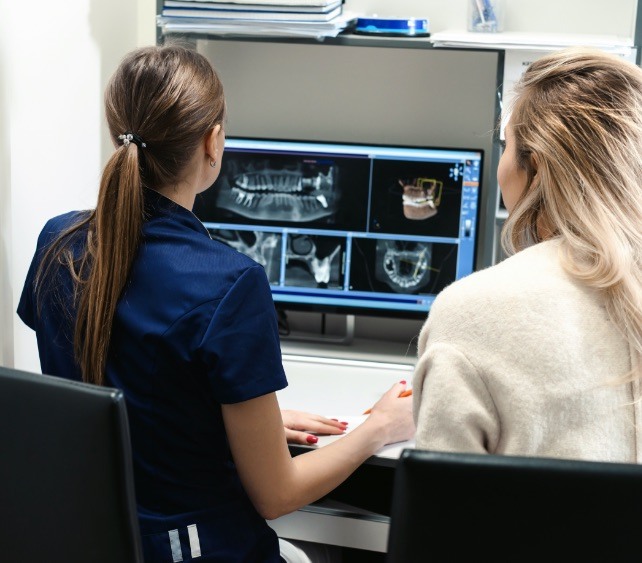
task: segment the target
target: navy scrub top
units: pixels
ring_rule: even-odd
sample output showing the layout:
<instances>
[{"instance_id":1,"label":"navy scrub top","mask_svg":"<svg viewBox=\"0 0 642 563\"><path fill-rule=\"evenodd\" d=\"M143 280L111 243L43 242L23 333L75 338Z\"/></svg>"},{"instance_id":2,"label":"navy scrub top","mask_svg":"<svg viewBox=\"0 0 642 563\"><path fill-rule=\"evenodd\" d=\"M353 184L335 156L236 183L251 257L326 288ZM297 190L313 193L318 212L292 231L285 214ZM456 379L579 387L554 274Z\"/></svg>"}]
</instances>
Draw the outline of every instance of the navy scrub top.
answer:
<instances>
[{"instance_id":1,"label":"navy scrub top","mask_svg":"<svg viewBox=\"0 0 642 563\"><path fill-rule=\"evenodd\" d=\"M133 449L137 501L146 562L183 561L267 562L280 561L277 537L253 507L241 485L227 441L220 405L245 401L288 386L282 365L277 322L269 284L263 268L245 255L213 239L193 213L153 191L145 189L146 215L141 246L115 315L106 370L106 385L122 389L126 398ZM18 308L19 317L36 332L43 373L80 380L80 374L73 358L73 310L71 278L65 268L58 267L53 282L48 282L38 315L34 280L43 251L56 235L79 219L79 211L52 218L42 230ZM75 254L80 252L86 235L83 231L72 243Z\"/></svg>"}]
</instances>

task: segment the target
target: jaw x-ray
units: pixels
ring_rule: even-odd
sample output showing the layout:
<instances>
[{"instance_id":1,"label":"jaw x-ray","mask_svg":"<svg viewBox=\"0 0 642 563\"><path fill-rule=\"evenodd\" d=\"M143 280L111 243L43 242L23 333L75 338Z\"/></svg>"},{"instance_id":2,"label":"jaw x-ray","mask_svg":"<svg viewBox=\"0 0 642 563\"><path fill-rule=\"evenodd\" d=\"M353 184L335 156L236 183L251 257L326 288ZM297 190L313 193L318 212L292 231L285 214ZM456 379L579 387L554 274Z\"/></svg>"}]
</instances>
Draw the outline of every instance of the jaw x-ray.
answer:
<instances>
[{"instance_id":1,"label":"jaw x-ray","mask_svg":"<svg viewBox=\"0 0 642 563\"><path fill-rule=\"evenodd\" d=\"M219 190L217 204L220 208L256 221L310 222L336 213L338 195L337 191L338 167L330 162L308 162L295 159L273 158L234 158L225 169L224 179Z\"/></svg>"},{"instance_id":2,"label":"jaw x-ray","mask_svg":"<svg viewBox=\"0 0 642 563\"><path fill-rule=\"evenodd\" d=\"M378 280L387 284L394 292L403 293L418 293L430 283L431 271L432 243L385 240L378 240L376 246L376 262L375 275Z\"/></svg>"}]
</instances>

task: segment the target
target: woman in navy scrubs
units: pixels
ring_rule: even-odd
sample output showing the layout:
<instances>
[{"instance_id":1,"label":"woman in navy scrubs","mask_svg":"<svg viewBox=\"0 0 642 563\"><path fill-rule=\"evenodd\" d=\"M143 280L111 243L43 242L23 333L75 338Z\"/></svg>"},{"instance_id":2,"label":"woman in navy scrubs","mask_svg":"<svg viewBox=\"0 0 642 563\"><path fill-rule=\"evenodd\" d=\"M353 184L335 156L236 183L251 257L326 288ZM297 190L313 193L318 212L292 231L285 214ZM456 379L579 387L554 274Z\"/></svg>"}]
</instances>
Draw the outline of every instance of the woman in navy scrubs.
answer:
<instances>
[{"instance_id":1,"label":"woman in navy scrubs","mask_svg":"<svg viewBox=\"0 0 642 563\"><path fill-rule=\"evenodd\" d=\"M52 219L43 227L18 309L19 316L36 331L43 373L121 388L127 400L134 458L137 498L146 562L188 561L261 562L280 561L277 537L265 521L298 509L331 491L383 445L410 438L413 432L411 399L397 399L406 382L396 384L381 398L364 424L329 446L292 458L287 446L284 424L275 392L288 385L282 366L277 322L268 281L262 266L214 239L191 211L196 195L213 184L219 173L224 147L225 102L221 82L207 59L192 50L172 45L139 49L126 56L110 81L105 94L106 115L115 150L103 172L95 210L72 212Z\"/></svg>"}]
</instances>

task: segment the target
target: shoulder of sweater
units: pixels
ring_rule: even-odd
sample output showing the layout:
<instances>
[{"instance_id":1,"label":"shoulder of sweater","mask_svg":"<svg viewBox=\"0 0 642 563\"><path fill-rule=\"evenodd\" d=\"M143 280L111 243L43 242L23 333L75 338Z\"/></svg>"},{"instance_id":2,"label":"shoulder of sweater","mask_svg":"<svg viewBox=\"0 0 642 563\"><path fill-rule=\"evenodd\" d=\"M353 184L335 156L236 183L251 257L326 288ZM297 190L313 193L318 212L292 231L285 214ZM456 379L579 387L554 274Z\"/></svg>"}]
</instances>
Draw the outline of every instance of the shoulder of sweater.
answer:
<instances>
[{"instance_id":1,"label":"shoulder of sweater","mask_svg":"<svg viewBox=\"0 0 642 563\"><path fill-rule=\"evenodd\" d=\"M531 292L552 291L567 279L558 257L559 241L547 241L535 245L521 251L497 264L471 274L453 283L440 292L431 309L430 316L439 314L440 310L448 310L448 315L455 314L466 315L475 310L481 305L485 307L498 307L513 306L511 296L515 294L522 302Z\"/></svg>"}]
</instances>

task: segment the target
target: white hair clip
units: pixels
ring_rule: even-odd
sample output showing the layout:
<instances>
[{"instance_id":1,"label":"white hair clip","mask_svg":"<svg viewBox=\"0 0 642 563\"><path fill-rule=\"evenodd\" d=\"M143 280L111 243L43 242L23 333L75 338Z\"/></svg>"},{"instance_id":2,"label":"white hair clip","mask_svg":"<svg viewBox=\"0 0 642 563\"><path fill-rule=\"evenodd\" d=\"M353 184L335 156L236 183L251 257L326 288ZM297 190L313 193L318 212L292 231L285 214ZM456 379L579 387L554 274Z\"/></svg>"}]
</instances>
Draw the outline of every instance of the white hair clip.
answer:
<instances>
[{"instance_id":1,"label":"white hair clip","mask_svg":"<svg viewBox=\"0 0 642 563\"><path fill-rule=\"evenodd\" d=\"M128 147L131 141L135 143L139 148L144 148L148 145L137 135L132 133L124 133L126 134L118 135L118 139L122 141L123 146Z\"/></svg>"},{"instance_id":2,"label":"white hair clip","mask_svg":"<svg viewBox=\"0 0 642 563\"><path fill-rule=\"evenodd\" d=\"M124 146L127 147L133 139L133 135L131 134L123 134L118 136L118 140L122 140Z\"/></svg>"}]
</instances>

